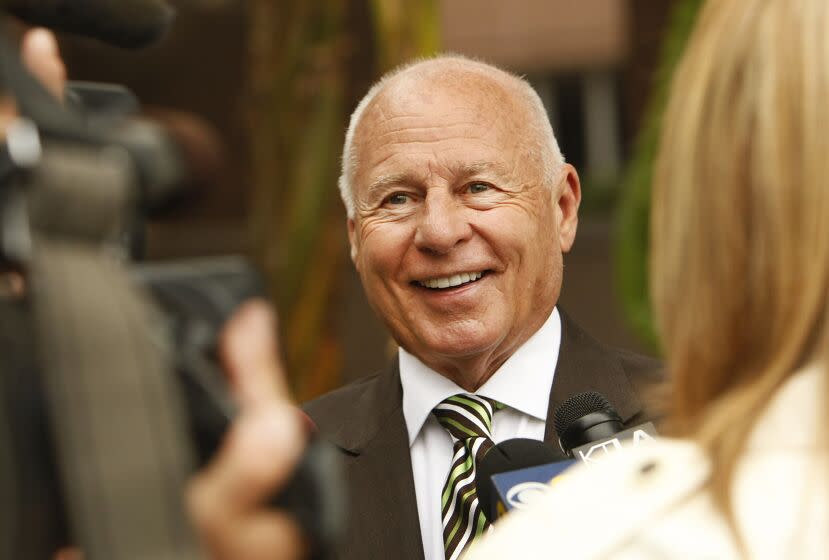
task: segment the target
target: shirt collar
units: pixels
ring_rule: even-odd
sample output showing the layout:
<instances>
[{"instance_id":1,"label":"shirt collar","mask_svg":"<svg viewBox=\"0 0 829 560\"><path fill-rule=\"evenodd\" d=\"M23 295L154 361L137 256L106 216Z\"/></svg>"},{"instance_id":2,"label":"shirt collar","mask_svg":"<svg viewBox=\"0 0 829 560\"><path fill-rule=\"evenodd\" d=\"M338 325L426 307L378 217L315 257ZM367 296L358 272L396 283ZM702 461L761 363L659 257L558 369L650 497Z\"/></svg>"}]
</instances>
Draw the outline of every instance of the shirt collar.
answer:
<instances>
[{"instance_id":1,"label":"shirt collar","mask_svg":"<svg viewBox=\"0 0 829 560\"><path fill-rule=\"evenodd\" d=\"M489 397L527 415L546 421L549 399L558 358L561 339L561 321L558 309L554 308L548 319L496 372L477 392L478 395ZM399 364L401 383L403 391L403 410L408 432L410 446L414 442L434 407L446 398L466 391L452 381L425 365L415 356L400 347L399 352Z\"/></svg>"}]
</instances>

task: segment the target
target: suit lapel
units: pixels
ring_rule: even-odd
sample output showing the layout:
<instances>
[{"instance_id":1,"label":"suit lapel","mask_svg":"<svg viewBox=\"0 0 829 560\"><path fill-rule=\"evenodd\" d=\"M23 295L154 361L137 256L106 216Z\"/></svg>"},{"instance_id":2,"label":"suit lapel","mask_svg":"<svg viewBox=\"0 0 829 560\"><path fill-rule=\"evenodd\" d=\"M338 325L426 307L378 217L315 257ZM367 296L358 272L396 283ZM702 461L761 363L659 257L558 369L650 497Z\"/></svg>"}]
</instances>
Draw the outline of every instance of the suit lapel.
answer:
<instances>
[{"instance_id":1,"label":"suit lapel","mask_svg":"<svg viewBox=\"0 0 829 560\"><path fill-rule=\"evenodd\" d=\"M330 439L346 452L344 459L345 479L351 493L349 522L353 525L339 555L341 559L392 558L399 560L420 560L424 558L408 441L408 436L402 409L402 391L397 360L376 378L355 400L347 420L343 418L341 424Z\"/></svg>"},{"instance_id":2,"label":"suit lapel","mask_svg":"<svg viewBox=\"0 0 829 560\"><path fill-rule=\"evenodd\" d=\"M619 413L624 423L641 412L643 407L615 352L600 343L580 328L568 315L560 311L562 323L562 336L557 366L550 398L547 416L544 441L550 444L563 460L565 456L558 445L558 437L554 428L555 412L564 401L575 394L587 391L595 391L602 394Z\"/></svg>"}]
</instances>

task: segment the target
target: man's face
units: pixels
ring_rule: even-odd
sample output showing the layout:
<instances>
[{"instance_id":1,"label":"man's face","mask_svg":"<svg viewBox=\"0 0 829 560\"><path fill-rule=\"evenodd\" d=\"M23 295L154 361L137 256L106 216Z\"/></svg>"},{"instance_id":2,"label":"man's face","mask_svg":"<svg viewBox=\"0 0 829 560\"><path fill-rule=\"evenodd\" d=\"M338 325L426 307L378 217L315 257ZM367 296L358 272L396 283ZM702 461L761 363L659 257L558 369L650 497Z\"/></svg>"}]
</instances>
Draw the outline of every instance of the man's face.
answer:
<instances>
[{"instance_id":1,"label":"man's face","mask_svg":"<svg viewBox=\"0 0 829 560\"><path fill-rule=\"evenodd\" d=\"M480 362L496 368L546 320L559 296L562 271L562 252L570 249L575 233L579 191L577 175L566 165L554 185L545 185L540 163L527 136L527 111L504 91L493 93L493 83L481 84L487 95L446 90L434 84L385 92L368 108L357 131L356 142L359 165L354 178L355 218L348 223L353 256L368 298L401 345L436 370L450 377L464 376L464 364Z\"/></svg>"}]
</instances>

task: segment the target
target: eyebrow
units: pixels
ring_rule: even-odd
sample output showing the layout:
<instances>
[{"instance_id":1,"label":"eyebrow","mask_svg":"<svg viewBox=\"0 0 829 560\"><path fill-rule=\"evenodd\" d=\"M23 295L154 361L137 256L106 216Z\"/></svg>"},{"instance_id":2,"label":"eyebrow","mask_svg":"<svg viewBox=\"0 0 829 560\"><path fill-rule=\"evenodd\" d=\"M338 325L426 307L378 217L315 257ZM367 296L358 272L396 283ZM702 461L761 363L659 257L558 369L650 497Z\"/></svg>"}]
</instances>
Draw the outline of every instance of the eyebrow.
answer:
<instances>
[{"instance_id":1,"label":"eyebrow","mask_svg":"<svg viewBox=\"0 0 829 560\"><path fill-rule=\"evenodd\" d=\"M506 173L506 169L500 162L486 161L480 161L467 164L462 164L454 169L456 175L466 177L485 172L494 172L504 174Z\"/></svg>"},{"instance_id":2,"label":"eyebrow","mask_svg":"<svg viewBox=\"0 0 829 560\"><path fill-rule=\"evenodd\" d=\"M393 174L383 175L372 181L368 187L367 192L369 196L373 195L375 192L384 190L390 186L402 184L408 182L412 182L412 178L410 174L406 173L395 173Z\"/></svg>"}]
</instances>

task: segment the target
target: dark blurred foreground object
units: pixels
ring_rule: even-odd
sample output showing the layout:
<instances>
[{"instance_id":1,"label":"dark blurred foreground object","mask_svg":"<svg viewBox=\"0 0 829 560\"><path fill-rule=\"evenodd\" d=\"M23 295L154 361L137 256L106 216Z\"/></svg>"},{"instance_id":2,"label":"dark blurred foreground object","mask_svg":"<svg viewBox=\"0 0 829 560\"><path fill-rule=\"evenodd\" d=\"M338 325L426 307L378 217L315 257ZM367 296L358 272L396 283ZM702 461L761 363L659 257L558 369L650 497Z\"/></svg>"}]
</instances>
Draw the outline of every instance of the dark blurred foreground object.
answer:
<instances>
[{"instance_id":1,"label":"dark blurred foreground object","mask_svg":"<svg viewBox=\"0 0 829 560\"><path fill-rule=\"evenodd\" d=\"M197 465L210 458L235 412L214 359L215 336L226 318L242 300L261 291L252 267L237 259L136 269L125 264L136 223L159 187L159 162L120 137L114 118L80 114L61 107L20 65L16 51L0 43L0 87L15 99L23 117L11 125L0 159L0 272L11 271L25 281L24 292L0 302L0 461L0 558L45 558L65 543L79 545L88 559L199 558L200 550L182 508L182 488ZM343 519L338 472L326 447L311 445L291 483L272 501L302 525L318 558L331 549ZM163 312L147 297L150 292L158 296Z\"/></svg>"},{"instance_id":2,"label":"dark blurred foreground object","mask_svg":"<svg viewBox=\"0 0 829 560\"><path fill-rule=\"evenodd\" d=\"M54 30L67 32L95 38L110 44L124 48L139 48L148 46L160 40L170 28L175 16L175 10L164 0L5 0L2 5L14 15L33 25L48 27Z\"/></svg>"}]
</instances>

